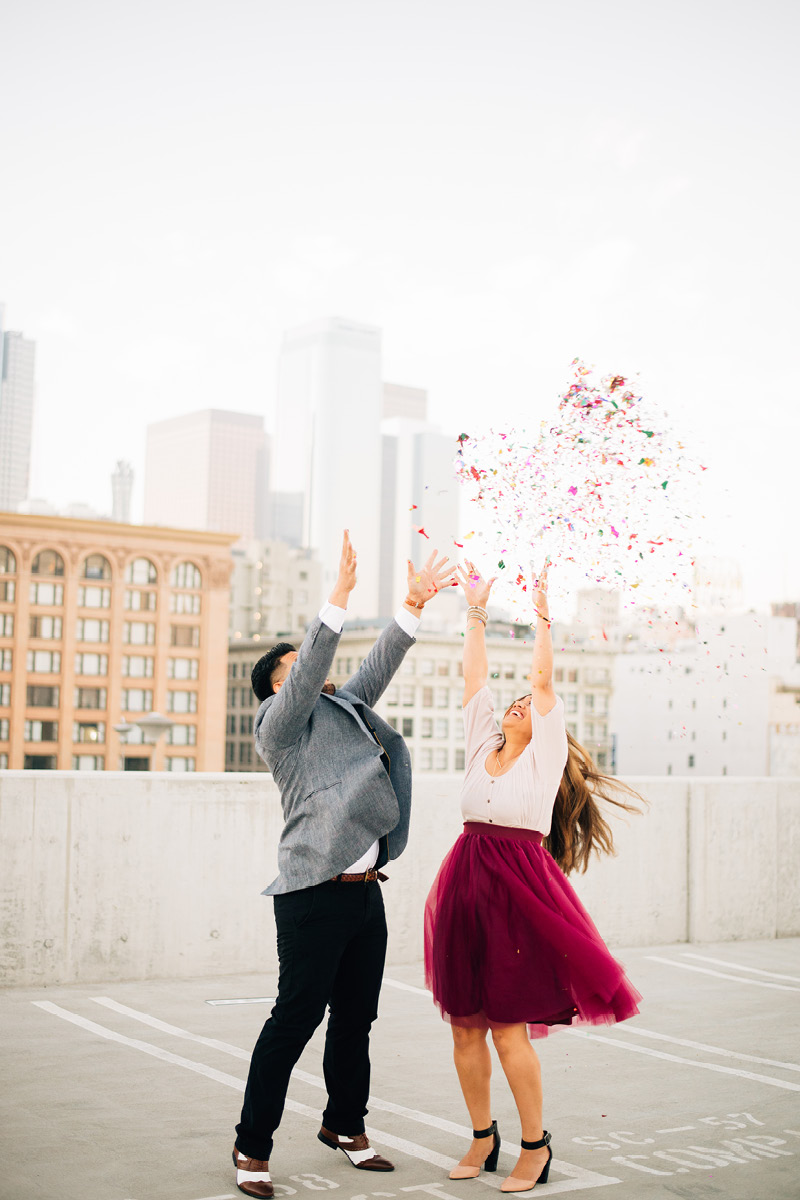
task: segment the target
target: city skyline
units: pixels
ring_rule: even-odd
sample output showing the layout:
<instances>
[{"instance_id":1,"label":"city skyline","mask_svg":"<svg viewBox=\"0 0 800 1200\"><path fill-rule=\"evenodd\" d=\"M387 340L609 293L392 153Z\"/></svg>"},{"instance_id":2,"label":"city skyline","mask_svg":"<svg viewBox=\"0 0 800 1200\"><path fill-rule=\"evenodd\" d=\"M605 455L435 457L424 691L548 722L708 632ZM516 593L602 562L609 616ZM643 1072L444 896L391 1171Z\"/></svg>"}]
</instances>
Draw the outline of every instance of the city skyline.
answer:
<instances>
[{"instance_id":1,"label":"city skyline","mask_svg":"<svg viewBox=\"0 0 800 1200\"><path fill-rule=\"evenodd\" d=\"M71 11L51 13L45 40L33 9L15 9L4 32L10 52L0 88L16 120L7 128L3 163L19 182L0 197L3 292L9 323L37 341L37 418L32 495L107 508L108 475L123 453L135 470L134 517L141 517L145 424L208 406L269 415L275 398L279 346L284 330L334 314L382 328L385 376L428 390L431 420L453 434L493 422L536 427L557 401L575 355L608 370L641 371L642 388L668 411L672 426L709 469L707 536L721 554L742 560L746 602L761 605L800 594L800 567L782 532L793 503L793 445L800 431L794 374L786 354L798 321L792 267L797 248L797 171L788 152L797 84L790 57L798 13L782 3L738 6L675 4L665 21L628 2L563 10L509 0L462 9L405 4L402 21L352 0L334 14L318 3L258 12L234 2L224 21L176 2L169 20L148 0L131 16L91 11L80 1Z\"/></svg>"}]
</instances>

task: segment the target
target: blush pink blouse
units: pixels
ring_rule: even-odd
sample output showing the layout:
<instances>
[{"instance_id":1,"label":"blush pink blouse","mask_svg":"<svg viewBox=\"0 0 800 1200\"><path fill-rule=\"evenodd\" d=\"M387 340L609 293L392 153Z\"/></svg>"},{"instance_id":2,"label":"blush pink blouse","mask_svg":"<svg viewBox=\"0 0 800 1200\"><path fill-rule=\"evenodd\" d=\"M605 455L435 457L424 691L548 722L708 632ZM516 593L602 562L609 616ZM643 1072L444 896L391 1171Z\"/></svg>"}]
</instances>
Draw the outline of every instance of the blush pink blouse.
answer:
<instances>
[{"instance_id":1,"label":"blush pink blouse","mask_svg":"<svg viewBox=\"0 0 800 1200\"><path fill-rule=\"evenodd\" d=\"M470 700L463 710L465 729L465 775L461 796L461 811L465 821L487 822L508 827L536 830L546 836L550 830L553 807L567 759L568 750L563 701L558 696L553 708L543 717L531 706L532 737L529 744L507 773L493 777L484 765L489 753L500 748L504 742L496 721L493 698L488 686L484 686Z\"/></svg>"}]
</instances>

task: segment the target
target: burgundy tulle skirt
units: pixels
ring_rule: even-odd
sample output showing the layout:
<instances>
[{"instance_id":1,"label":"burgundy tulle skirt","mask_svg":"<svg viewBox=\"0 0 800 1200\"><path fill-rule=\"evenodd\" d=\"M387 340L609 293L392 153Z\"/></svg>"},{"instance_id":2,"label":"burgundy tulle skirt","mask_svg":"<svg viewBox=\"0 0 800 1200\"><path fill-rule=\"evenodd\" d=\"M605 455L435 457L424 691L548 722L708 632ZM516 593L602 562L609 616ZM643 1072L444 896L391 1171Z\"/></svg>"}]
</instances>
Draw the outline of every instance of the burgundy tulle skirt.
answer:
<instances>
[{"instance_id":1,"label":"burgundy tulle skirt","mask_svg":"<svg viewBox=\"0 0 800 1200\"><path fill-rule=\"evenodd\" d=\"M425 912L425 981L445 1019L456 1025L487 1028L526 1022L530 1037L545 1037L555 1025L616 1023L637 1014L640 995L629 982L621 965L613 958L568 880L542 845L541 833L469 821L442 865L428 897Z\"/></svg>"}]
</instances>

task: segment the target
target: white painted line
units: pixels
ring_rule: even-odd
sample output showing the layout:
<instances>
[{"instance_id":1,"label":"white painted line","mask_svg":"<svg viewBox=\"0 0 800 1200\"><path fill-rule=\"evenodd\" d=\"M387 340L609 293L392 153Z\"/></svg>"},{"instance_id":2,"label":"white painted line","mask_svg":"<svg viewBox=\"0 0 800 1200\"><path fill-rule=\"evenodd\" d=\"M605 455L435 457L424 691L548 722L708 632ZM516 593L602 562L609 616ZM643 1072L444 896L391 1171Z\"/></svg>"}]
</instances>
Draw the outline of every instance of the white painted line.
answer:
<instances>
[{"instance_id":1,"label":"white painted line","mask_svg":"<svg viewBox=\"0 0 800 1200\"><path fill-rule=\"evenodd\" d=\"M626 1024L625 1029L626 1036L630 1034L683 1046L712 1054L775 1067L782 1069L800 1072L800 1065L779 1060L775 1060L734 1051L686 1039L678 1038L652 1031L630 1024Z\"/></svg>"},{"instance_id":2,"label":"white painted line","mask_svg":"<svg viewBox=\"0 0 800 1200\"><path fill-rule=\"evenodd\" d=\"M404 983L400 981L394 980L384 977L383 984L393 987L397 989L406 991L424 996L432 1000L432 994L426 989Z\"/></svg>"},{"instance_id":3,"label":"white painted line","mask_svg":"<svg viewBox=\"0 0 800 1200\"><path fill-rule=\"evenodd\" d=\"M686 1126L663 1129L655 1131L658 1134L668 1134L693 1130L696 1127L693 1125L686 1125Z\"/></svg>"},{"instance_id":4,"label":"white painted line","mask_svg":"<svg viewBox=\"0 0 800 1200\"><path fill-rule=\"evenodd\" d=\"M567 1033L579 1038L608 1044L619 1048L678 1063L682 1065L735 1076L752 1080L785 1090L800 1092L800 1085L740 1069L709 1063L705 1063L660 1051L647 1047L626 1042L616 1037L608 1037L576 1029L566 1029Z\"/></svg>"},{"instance_id":5,"label":"white painted line","mask_svg":"<svg viewBox=\"0 0 800 1200\"><path fill-rule=\"evenodd\" d=\"M764 970L703 955L690 952L685 952L681 956L715 964L721 966L733 968L739 971L743 971L756 974L770 978L788 981L800 984L800 977L797 977Z\"/></svg>"},{"instance_id":6,"label":"white painted line","mask_svg":"<svg viewBox=\"0 0 800 1200\"><path fill-rule=\"evenodd\" d=\"M219 1006L249 1004L274 1003L276 997L255 997L251 998L241 998L221 999L205 1000L204 1003L210 1006Z\"/></svg>"},{"instance_id":7,"label":"white painted line","mask_svg":"<svg viewBox=\"0 0 800 1200\"><path fill-rule=\"evenodd\" d=\"M645 957L651 960L682 969L705 974L744 984L779 990L799 992L800 987L794 987L784 984L771 983L766 981L750 979L721 972L706 968L699 967L654 955L646 955Z\"/></svg>"},{"instance_id":8,"label":"white painted line","mask_svg":"<svg viewBox=\"0 0 800 1200\"><path fill-rule=\"evenodd\" d=\"M93 1001L105 1007L170 1035L197 1043L249 1062L251 1053L229 1043L205 1037L165 1022L146 1013L122 1004L108 997L92 997ZM373 1109L390 1113L454 1135L472 1141L472 1129L438 1117L369 1095L368 1104ZM609 1182L610 1178L559 1160L554 1168L570 1178L587 1181L596 1178ZM325 1080L299 1068L293 1068L292 1077L326 1092ZM518 1144L503 1141L500 1150L516 1161L519 1154ZM495 1186L495 1180L481 1176L481 1181L490 1186ZM448 1160L448 1171L455 1160Z\"/></svg>"}]
</instances>

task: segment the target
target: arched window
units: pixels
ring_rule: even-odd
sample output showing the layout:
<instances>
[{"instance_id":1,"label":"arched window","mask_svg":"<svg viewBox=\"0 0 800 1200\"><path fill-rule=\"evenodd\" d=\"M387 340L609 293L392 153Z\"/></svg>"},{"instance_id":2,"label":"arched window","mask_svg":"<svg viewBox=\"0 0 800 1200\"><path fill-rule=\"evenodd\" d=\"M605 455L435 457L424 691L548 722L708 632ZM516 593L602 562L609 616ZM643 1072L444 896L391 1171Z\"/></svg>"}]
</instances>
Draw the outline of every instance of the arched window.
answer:
<instances>
[{"instance_id":1,"label":"arched window","mask_svg":"<svg viewBox=\"0 0 800 1200\"><path fill-rule=\"evenodd\" d=\"M170 582L172 587L191 589L200 589L202 586L202 577L199 569L192 562L180 562L174 567L171 574Z\"/></svg>"},{"instance_id":2,"label":"arched window","mask_svg":"<svg viewBox=\"0 0 800 1200\"><path fill-rule=\"evenodd\" d=\"M56 577L64 577L64 560L55 550L41 550L34 558L31 569L33 575Z\"/></svg>"},{"instance_id":3,"label":"arched window","mask_svg":"<svg viewBox=\"0 0 800 1200\"><path fill-rule=\"evenodd\" d=\"M92 580L111 580L111 566L107 559L101 554L94 554L87 557L84 561L81 573L82 578Z\"/></svg>"},{"instance_id":4,"label":"arched window","mask_svg":"<svg viewBox=\"0 0 800 1200\"><path fill-rule=\"evenodd\" d=\"M155 566L148 558L140 557L130 562L127 566L125 572L125 582L140 586L145 586L157 583L158 574Z\"/></svg>"},{"instance_id":5,"label":"arched window","mask_svg":"<svg viewBox=\"0 0 800 1200\"><path fill-rule=\"evenodd\" d=\"M7 574L16 574L16 560L12 551L8 548L4 546L0 546L0 575Z\"/></svg>"}]
</instances>

